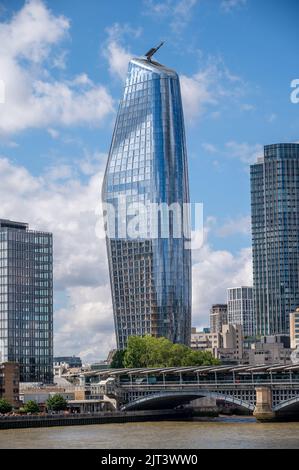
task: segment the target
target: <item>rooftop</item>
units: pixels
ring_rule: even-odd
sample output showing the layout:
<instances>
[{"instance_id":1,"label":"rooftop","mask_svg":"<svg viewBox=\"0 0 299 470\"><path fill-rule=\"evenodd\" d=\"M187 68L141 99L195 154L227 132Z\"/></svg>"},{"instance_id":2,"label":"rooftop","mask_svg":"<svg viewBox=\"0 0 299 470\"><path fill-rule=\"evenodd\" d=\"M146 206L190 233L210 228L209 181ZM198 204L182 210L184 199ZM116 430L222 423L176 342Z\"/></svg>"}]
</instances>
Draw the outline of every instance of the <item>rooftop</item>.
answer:
<instances>
[{"instance_id":1,"label":"rooftop","mask_svg":"<svg viewBox=\"0 0 299 470\"><path fill-rule=\"evenodd\" d=\"M156 73L160 75L171 76L174 78L177 78L177 74L174 70L167 67L155 61L151 60L150 61L144 57L137 57L139 58L135 58L131 59L131 63L132 63L149 71L152 72Z\"/></svg>"},{"instance_id":2,"label":"rooftop","mask_svg":"<svg viewBox=\"0 0 299 470\"><path fill-rule=\"evenodd\" d=\"M0 228L11 228L21 230L28 230L29 225L28 223L13 221L6 219L0 219Z\"/></svg>"},{"instance_id":3,"label":"rooftop","mask_svg":"<svg viewBox=\"0 0 299 470\"><path fill-rule=\"evenodd\" d=\"M271 373L276 371L283 372L295 371L299 370L299 365L293 364L286 365L276 364L264 364L259 366L241 365L229 365L207 366L174 367L158 368L134 368L112 369L82 373L82 375L89 376L103 376L108 377L126 375L133 375L158 374L171 374L190 373L194 374L211 373L231 372L244 373L256 373L260 372Z\"/></svg>"}]
</instances>

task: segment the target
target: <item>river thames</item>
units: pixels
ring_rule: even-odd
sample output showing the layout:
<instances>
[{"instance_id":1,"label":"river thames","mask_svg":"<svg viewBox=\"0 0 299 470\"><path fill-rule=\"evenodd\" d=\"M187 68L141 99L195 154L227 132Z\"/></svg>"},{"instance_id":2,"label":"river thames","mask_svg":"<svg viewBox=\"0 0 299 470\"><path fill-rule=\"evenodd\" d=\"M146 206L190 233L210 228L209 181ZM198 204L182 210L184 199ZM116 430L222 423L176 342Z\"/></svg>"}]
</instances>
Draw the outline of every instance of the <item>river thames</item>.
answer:
<instances>
[{"instance_id":1,"label":"river thames","mask_svg":"<svg viewBox=\"0 0 299 470\"><path fill-rule=\"evenodd\" d=\"M94 449L173 449L253 448L280 448L295 449L299 448L299 423L258 423L252 418L220 418L208 421L170 422L156 422L94 425L23 429L5 430L0 430L0 448L31 448L72 449L77 448Z\"/></svg>"}]
</instances>

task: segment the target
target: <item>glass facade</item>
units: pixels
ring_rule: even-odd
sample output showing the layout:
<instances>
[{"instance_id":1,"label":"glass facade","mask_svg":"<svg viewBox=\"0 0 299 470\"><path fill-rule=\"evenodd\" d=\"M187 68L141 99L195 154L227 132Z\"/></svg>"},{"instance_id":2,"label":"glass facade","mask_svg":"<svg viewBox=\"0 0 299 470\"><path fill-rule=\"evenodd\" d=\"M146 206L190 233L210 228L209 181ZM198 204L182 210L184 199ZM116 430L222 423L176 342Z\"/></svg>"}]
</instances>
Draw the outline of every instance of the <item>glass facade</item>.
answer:
<instances>
[{"instance_id":1,"label":"glass facade","mask_svg":"<svg viewBox=\"0 0 299 470\"><path fill-rule=\"evenodd\" d=\"M228 323L231 324L242 325L243 335L246 337L251 337L255 335L255 319L253 301L253 288L251 287L243 286L241 287L228 288L227 296L228 318Z\"/></svg>"},{"instance_id":2,"label":"glass facade","mask_svg":"<svg viewBox=\"0 0 299 470\"><path fill-rule=\"evenodd\" d=\"M20 366L20 382L38 382L51 383L53 378L53 301L52 234L43 232L31 231L26 224L4 220L0 220L0 362L17 362Z\"/></svg>"},{"instance_id":3,"label":"glass facade","mask_svg":"<svg viewBox=\"0 0 299 470\"><path fill-rule=\"evenodd\" d=\"M257 163L251 166L251 200L252 222L253 266L254 298L257 334L267 335L289 333L289 315L299 304L299 144L278 144L266 146L264 150L264 158L259 159Z\"/></svg>"},{"instance_id":4,"label":"glass facade","mask_svg":"<svg viewBox=\"0 0 299 470\"><path fill-rule=\"evenodd\" d=\"M123 232L118 221L125 222L125 228L131 224L133 213L128 210L129 206L144 207L148 216L154 206L165 206L161 213L165 220L165 207L169 207L174 203L179 205L182 213L184 204L189 203L189 194L184 124L179 79L176 72L144 58L130 60L123 98L119 107L103 185L102 198L104 203L112 205L115 209L115 215L118 222L113 234L107 234L107 245L115 325L118 348L125 349L128 336L148 334L167 337L174 342L189 344L191 335L191 253L185 242L190 239L190 226L182 218L178 224L182 230L183 235L178 238L174 232L174 217L181 214L168 213L168 237L161 234L161 217L157 222L145 217L142 230L135 236ZM111 229L111 220L107 222Z\"/></svg>"}]
</instances>

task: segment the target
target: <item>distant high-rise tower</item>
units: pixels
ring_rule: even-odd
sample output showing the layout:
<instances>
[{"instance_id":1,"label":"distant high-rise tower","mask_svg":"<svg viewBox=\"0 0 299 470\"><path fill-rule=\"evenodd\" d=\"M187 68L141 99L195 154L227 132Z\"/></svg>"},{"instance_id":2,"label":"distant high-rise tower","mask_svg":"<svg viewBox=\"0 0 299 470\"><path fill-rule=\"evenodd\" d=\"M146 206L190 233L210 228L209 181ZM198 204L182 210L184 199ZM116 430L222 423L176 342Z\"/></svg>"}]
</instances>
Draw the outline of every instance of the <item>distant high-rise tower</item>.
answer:
<instances>
[{"instance_id":1,"label":"distant high-rise tower","mask_svg":"<svg viewBox=\"0 0 299 470\"><path fill-rule=\"evenodd\" d=\"M255 318L253 304L253 287L243 286L241 287L228 288L227 300L228 314L228 324L242 325L243 335L246 337L255 335Z\"/></svg>"},{"instance_id":2,"label":"distant high-rise tower","mask_svg":"<svg viewBox=\"0 0 299 470\"><path fill-rule=\"evenodd\" d=\"M116 209L116 217L129 225L132 218L129 214L128 207L134 205L143 205L149 215L154 204L168 207L177 202L181 211L184 204L189 202L187 163L183 113L178 73L150 59L153 52L149 51L147 57L131 59L123 97L118 112L103 185L102 198L104 203L113 205ZM174 233L174 217L169 211L169 236L161 236L161 220L155 226L153 222L147 222L139 235L135 236L123 232L118 228L113 236L107 235L107 247L117 343L119 349L125 348L128 336L150 334L154 336L164 336L175 342L189 344L191 335L191 253L185 242L190 238L190 227L184 221L178 222L184 236L176 237ZM156 227L158 235L153 237Z\"/></svg>"},{"instance_id":3,"label":"distant high-rise tower","mask_svg":"<svg viewBox=\"0 0 299 470\"><path fill-rule=\"evenodd\" d=\"M211 333L221 333L222 331L222 326L227 324L228 323L227 316L227 304L215 304L211 306L210 315L210 329Z\"/></svg>"},{"instance_id":4,"label":"distant high-rise tower","mask_svg":"<svg viewBox=\"0 0 299 470\"><path fill-rule=\"evenodd\" d=\"M293 349L299 348L299 308L297 308L296 311L290 313L290 347Z\"/></svg>"},{"instance_id":5,"label":"distant high-rise tower","mask_svg":"<svg viewBox=\"0 0 299 470\"><path fill-rule=\"evenodd\" d=\"M52 234L38 231L29 230L28 224L0 219L0 362L18 362L20 367L20 382L38 382L51 383L53 379L53 299Z\"/></svg>"},{"instance_id":6,"label":"distant high-rise tower","mask_svg":"<svg viewBox=\"0 0 299 470\"><path fill-rule=\"evenodd\" d=\"M299 306L299 144L277 144L265 146L264 157L258 159L257 163L251 166L251 201L252 223L253 265L254 298L257 333L262 335L289 334L289 314Z\"/></svg>"}]
</instances>

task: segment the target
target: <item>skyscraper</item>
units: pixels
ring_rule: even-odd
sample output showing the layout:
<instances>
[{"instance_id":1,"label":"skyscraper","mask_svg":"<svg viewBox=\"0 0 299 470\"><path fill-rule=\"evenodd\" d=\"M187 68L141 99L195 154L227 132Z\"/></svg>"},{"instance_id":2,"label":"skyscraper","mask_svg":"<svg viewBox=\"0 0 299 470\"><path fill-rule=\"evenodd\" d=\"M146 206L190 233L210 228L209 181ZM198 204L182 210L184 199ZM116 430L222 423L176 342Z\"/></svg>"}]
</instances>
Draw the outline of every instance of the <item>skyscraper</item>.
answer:
<instances>
[{"instance_id":1,"label":"skyscraper","mask_svg":"<svg viewBox=\"0 0 299 470\"><path fill-rule=\"evenodd\" d=\"M0 219L0 362L17 362L20 366L20 382L38 382L51 383L53 376L53 297L52 252L52 234L38 231L29 230L28 224Z\"/></svg>"},{"instance_id":2,"label":"skyscraper","mask_svg":"<svg viewBox=\"0 0 299 470\"><path fill-rule=\"evenodd\" d=\"M227 297L228 324L242 325L243 335L246 337L255 335L255 318L253 304L253 287L243 286L239 287L228 288Z\"/></svg>"},{"instance_id":3,"label":"skyscraper","mask_svg":"<svg viewBox=\"0 0 299 470\"><path fill-rule=\"evenodd\" d=\"M251 200L252 222L253 266L254 297L257 334L267 335L289 333L289 314L299 306L299 144L278 144L265 146L263 158L259 158L256 164L251 166Z\"/></svg>"},{"instance_id":4,"label":"skyscraper","mask_svg":"<svg viewBox=\"0 0 299 470\"><path fill-rule=\"evenodd\" d=\"M210 315L210 329L211 333L221 333L222 331L222 326L227 324L228 323L227 314L227 304L215 304L211 306Z\"/></svg>"},{"instance_id":5,"label":"skyscraper","mask_svg":"<svg viewBox=\"0 0 299 470\"><path fill-rule=\"evenodd\" d=\"M179 79L176 72L152 60L150 50L146 57L135 58L130 61L123 97L119 107L103 184L102 197L104 203L115 208L117 229L108 217L110 232L107 236L107 245L116 335L118 348L122 349L126 347L127 339L130 335L143 335L164 336L175 342L189 344L191 333L191 253L186 243L191 235L188 220L182 216L183 206L189 202L189 194L184 124ZM125 222L125 228L129 228L135 208L146 209L137 234L130 233L119 226L119 222ZM153 208L159 208L159 220L152 220ZM179 206L178 212L170 210L172 203ZM168 234L162 231L166 219L168 226ZM177 228L181 229L182 236L176 235ZM116 231L111 235L111 225Z\"/></svg>"}]
</instances>

